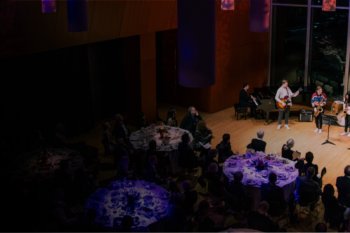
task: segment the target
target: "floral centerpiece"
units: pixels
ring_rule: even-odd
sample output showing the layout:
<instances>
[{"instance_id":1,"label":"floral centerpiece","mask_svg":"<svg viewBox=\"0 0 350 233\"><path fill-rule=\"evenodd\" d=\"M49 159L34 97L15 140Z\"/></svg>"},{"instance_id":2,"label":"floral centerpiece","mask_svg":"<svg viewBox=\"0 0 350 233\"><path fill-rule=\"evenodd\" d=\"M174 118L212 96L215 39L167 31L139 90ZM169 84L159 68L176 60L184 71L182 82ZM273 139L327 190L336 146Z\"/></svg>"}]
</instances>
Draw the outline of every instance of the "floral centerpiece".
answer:
<instances>
[{"instance_id":1,"label":"floral centerpiece","mask_svg":"<svg viewBox=\"0 0 350 233\"><path fill-rule=\"evenodd\" d=\"M167 134L168 133L167 129L163 126L165 125L160 126L157 130L157 133L161 134L160 135L160 139L163 139L166 133Z\"/></svg>"},{"instance_id":2,"label":"floral centerpiece","mask_svg":"<svg viewBox=\"0 0 350 233\"><path fill-rule=\"evenodd\" d=\"M264 162L264 160L260 158L258 158L258 159L254 161L255 168L259 171L267 169L267 162Z\"/></svg>"}]
</instances>

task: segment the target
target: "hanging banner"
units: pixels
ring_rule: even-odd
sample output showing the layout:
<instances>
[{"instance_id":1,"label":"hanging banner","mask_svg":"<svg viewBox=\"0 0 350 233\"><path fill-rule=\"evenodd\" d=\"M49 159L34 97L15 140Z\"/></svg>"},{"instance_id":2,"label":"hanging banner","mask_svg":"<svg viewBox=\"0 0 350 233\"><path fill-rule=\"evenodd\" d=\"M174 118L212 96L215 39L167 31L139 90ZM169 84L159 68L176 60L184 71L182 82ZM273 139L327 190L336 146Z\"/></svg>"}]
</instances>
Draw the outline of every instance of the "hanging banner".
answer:
<instances>
[{"instance_id":1,"label":"hanging banner","mask_svg":"<svg viewBox=\"0 0 350 233\"><path fill-rule=\"evenodd\" d=\"M267 32L269 29L270 14L270 10L271 0L250 0L250 31L253 32Z\"/></svg>"},{"instance_id":2,"label":"hanging banner","mask_svg":"<svg viewBox=\"0 0 350 233\"><path fill-rule=\"evenodd\" d=\"M215 82L215 58L216 54L215 45L215 39L216 35L215 30L215 22L216 0L177 0L178 12L178 31L177 35L178 39L178 78L180 86L195 88L202 88L212 86Z\"/></svg>"},{"instance_id":3,"label":"hanging banner","mask_svg":"<svg viewBox=\"0 0 350 233\"><path fill-rule=\"evenodd\" d=\"M56 11L56 0L41 0L41 10L43 14L55 13Z\"/></svg>"},{"instance_id":4,"label":"hanging banner","mask_svg":"<svg viewBox=\"0 0 350 233\"><path fill-rule=\"evenodd\" d=\"M235 0L221 0L221 9L224 10L229 10L233 11L235 8Z\"/></svg>"},{"instance_id":5,"label":"hanging banner","mask_svg":"<svg viewBox=\"0 0 350 233\"><path fill-rule=\"evenodd\" d=\"M322 11L335 11L336 9L336 0L323 0L322 7Z\"/></svg>"},{"instance_id":6,"label":"hanging banner","mask_svg":"<svg viewBox=\"0 0 350 233\"><path fill-rule=\"evenodd\" d=\"M67 4L68 24L68 31L71 32L77 32L86 31L88 30L88 26L87 5L87 0L67 0Z\"/></svg>"}]
</instances>

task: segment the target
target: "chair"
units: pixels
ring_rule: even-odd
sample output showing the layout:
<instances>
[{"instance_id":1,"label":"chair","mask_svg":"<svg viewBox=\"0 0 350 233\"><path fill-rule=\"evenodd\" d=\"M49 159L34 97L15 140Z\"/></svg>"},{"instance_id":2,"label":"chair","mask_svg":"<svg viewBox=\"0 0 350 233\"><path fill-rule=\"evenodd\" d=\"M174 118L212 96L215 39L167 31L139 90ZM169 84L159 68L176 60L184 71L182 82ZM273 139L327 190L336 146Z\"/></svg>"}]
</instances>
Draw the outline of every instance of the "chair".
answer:
<instances>
[{"instance_id":1,"label":"chair","mask_svg":"<svg viewBox=\"0 0 350 233\"><path fill-rule=\"evenodd\" d=\"M248 109L248 107L241 107L237 102L235 105L234 103L235 116L238 121L240 115L241 115L246 119L247 119Z\"/></svg>"}]
</instances>

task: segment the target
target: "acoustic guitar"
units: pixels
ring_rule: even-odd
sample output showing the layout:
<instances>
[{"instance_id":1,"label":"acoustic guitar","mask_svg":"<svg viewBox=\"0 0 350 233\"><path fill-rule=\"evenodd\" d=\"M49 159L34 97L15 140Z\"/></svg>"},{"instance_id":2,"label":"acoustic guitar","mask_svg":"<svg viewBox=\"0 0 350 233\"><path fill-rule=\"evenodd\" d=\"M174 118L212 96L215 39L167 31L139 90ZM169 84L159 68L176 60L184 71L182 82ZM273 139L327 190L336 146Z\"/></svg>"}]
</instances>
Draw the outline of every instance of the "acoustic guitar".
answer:
<instances>
[{"instance_id":1,"label":"acoustic guitar","mask_svg":"<svg viewBox=\"0 0 350 233\"><path fill-rule=\"evenodd\" d=\"M283 103L285 103L284 107L283 104L279 102L276 102L276 105L278 109L286 109L289 105L291 101L289 100L289 96L285 96L284 98L280 99ZM299 92L300 92L304 89L300 88L296 91Z\"/></svg>"}]
</instances>

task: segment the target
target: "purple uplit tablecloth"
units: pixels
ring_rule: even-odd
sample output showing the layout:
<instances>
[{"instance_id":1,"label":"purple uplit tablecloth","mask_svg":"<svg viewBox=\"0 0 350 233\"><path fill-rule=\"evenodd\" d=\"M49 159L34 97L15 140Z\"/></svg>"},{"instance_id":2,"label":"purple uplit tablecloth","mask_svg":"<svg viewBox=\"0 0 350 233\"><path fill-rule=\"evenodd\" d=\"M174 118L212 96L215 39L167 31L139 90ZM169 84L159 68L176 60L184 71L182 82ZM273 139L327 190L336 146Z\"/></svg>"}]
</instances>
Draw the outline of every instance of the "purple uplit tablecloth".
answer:
<instances>
[{"instance_id":1,"label":"purple uplit tablecloth","mask_svg":"<svg viewBox=\"0 0 350 233\"><path fill-rule=\"evenodd\" d=\"M223 168L224 173L231 182L233 179L233 174L238 171L241 171L243 174L243 184L249 186L260 187L264 183L268 183L268 177L270 172L276 173L277 177L277 186L282 187L294 182L298 176L298 171L295 167L295 161L291 161L282 157L274 155L267 155L263 153L259 153L253 154L248 153L243 155L238 156L234 155L228 158L225 162ZM257 166L259 163L263 166L262 170L258 170Z\"/></svg>"},{"instance_id":2,"label":"purple uplit tablecloth","mask_svg":"<svg viewBox=\"0 0 350 233\"><path fill-rule=\"evenodd\" d=\"M122 218L126 215L132 216L134 221L132 229L137 229L144 228L168 215L169 193L161 187L152 183L140 180L121 180L112 182L108 187L99 189L93 194L89 198L86 204L86 208L96 210L96 223L104 227L116 229L120 225Z\"/></svg>"},{"instance_id":3,"label":"purple uplit tablecloth","mask_svg":"<svg viewBox=\"0 0 350 233\"><path fill-rule=\"evenodd\" d=\"M155 140L157 144L157 150L167 152L177 150L178 145L181 141L181 138L184 133L188 133L190 137L191 142L193 138L189 131L176 127L172 127L164 125L157 125L153 124L151 126L144 128L132 133L129 138L131 143L135 149L139 149L148 150L148 144L151 140Z\"/></svg>"}]
</instances>

